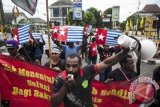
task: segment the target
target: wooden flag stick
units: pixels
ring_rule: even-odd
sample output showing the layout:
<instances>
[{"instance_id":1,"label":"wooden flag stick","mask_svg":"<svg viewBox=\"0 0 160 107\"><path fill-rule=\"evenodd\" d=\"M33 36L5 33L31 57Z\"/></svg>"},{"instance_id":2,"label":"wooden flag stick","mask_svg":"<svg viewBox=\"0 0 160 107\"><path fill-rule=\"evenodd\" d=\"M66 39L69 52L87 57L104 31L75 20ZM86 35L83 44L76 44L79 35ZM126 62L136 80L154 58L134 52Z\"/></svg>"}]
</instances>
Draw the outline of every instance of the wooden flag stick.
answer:
<instances>
[{"instance_id":1,"label":"wooden flag stick","mask_svg":"<svg viewBox=\"0 0 160 107\"><path fill-rule=\"evenodd\" d=\"M46 8L47 20L48 33L48 42L49 54L49 58L51 58L50 54L51 52L50 37L50 30L49 21L48 8L48 0L46 0Z\"/></svg>"}]
</instances>

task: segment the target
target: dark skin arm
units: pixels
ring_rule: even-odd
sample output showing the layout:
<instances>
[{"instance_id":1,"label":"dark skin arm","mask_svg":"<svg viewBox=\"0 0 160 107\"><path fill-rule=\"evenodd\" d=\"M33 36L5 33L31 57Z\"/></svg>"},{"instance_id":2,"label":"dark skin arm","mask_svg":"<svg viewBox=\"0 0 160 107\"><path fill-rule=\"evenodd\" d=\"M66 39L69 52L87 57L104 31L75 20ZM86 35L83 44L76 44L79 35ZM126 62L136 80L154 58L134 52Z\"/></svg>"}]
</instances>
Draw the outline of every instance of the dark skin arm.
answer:
<instances>
[{"instance_id":1,"label":"dark skin arm","mask_svg":"<svg viewBox=\"0 0 160 107\"><path fill-rule=\"evenodd\" d=\"M43 45L45 45L45 42L43 36L41 34L42 40Z\"/></svg>"},{"instance_id":2,"label":"dark skin arm","mask_svg":"<svg viewBox=\"0 0 160 107\"><path fill-rule=\"evenodd\" d=\"M75 84L75 80L70 78L69 76L65 81L63 85L58 92L54 94L51 98L52 107L56 107L62 103L64 98L67 93L67 91L71 86Z\"/></svg>"},{"instance_id":3,"label":"dark skin arm","mask_svg":"<svg viewBox=\"0 0 160 107\"><path fill-rule=\"evenodd\" d=\"M123 50L115 55L114 55L110 57L109 57L100 63L97 64L97 73L99 73L109 67L113 66L114 64L118 63L121 58L125 57L125 56L129 51L129 49L123 49Z\"/></svg>"},{"instance_id":4,"label":"dark skin arm","mask_svg":"<svg viewBox=\"0 0 160 107\"><path fill-rule=\"evenodd\" d=\"M32 33L32 29L29 30L31 31L29 31L31 39L33 39L33 42L37 43L35 44L37 45L38 44L37 40L33 37Z\"/></svg>"}]
</instances>

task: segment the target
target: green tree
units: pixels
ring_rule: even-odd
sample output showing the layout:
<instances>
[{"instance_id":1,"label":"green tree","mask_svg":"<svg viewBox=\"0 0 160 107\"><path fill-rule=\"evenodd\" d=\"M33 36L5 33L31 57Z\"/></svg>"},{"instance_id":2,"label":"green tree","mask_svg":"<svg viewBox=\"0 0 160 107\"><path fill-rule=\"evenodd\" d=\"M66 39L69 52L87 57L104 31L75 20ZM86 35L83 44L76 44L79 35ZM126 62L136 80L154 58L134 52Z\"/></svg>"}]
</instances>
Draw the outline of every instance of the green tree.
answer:
<instances>
[{"instance_id":1,"label":"green tree","mask_svg":"<svg viewBox=\"0 0 160 107\"><path fill-rule=\"evenodd\" d=\"M96 8L92 7L88 9L87 10L87 11L93 13L93 14L96 20L94 25L94 23L91 24L95 27L101 27L102 25L102 15L101 14L102 12L97 10Z\"/></svg>"},{"instance_id":2,"label":"green tree","mask_svg":"<svg viewBox=\"0 0 160 107\"><path fill-rule=\"evenodd\" d=\"M92 24L90 25L96 24L96 20L93 13L91 12L86 11L84 14L83 20L85 23Z\"/></svg>"}]
</instances>

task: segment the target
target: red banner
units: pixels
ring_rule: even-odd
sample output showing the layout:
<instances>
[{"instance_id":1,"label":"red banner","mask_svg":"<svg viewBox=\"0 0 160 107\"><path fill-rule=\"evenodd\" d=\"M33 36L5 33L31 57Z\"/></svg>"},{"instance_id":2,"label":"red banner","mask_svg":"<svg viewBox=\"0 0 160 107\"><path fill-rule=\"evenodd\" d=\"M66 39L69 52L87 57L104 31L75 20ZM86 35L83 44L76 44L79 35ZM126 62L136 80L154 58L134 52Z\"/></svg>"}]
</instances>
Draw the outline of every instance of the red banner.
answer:
<instances>
[{"instance_id":1,"label":"red banner","mask_svg":"<svg viewBox=\"0 0 160 107\"><path fill-rule=\"evenodd\" d=\"M138 103L133 104L129 104L129 96L130 98L129 92L130 94L129 90L130 84L122 82L114 82L107 84L103 82L95 81L93 81L92 88L92 95L94 106L95 107L125 107L123 106L128 107L139 107L140 104Z\"/></svg>"},{"instance_id":2,"label":"red banner","mask_svg":"<svg viewBox=\"0 0 160 107\"><path fill-rule=\"evenodd\" d=\"M8 56L0 55L0 91L1 99L10 101L9 102L10 107L51 107L50 100L52 93L52 86L57 73L52 70L32 63L28 63ZM92 91L94 107L123 107L125 104L125 107L136 107L139 105L131 104L129 105L129 99L128 95L129 91L128 92L129 85L118 85L121 83L106 84L101 82L95 81L94 80L92 84L93 86Z\"/></svg>"}]
</instances>

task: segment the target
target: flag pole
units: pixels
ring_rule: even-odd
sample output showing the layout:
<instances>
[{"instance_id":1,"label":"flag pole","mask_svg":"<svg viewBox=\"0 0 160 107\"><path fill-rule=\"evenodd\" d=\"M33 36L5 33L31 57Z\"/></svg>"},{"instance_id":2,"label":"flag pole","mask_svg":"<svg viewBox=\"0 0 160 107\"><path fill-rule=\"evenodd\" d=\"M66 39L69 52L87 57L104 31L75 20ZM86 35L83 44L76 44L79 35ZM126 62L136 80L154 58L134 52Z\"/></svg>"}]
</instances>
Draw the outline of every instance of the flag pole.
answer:
<instances>
[{"instance_id":1,"label":"flag pole","mask_svg":"<svg viewBox=\"0 0 160 107\"><path fill-rule=\"evenodd\" d=\"M51 52L50 37L50 30L49 21L48 8L48 0L46 0L46 10L47 18L47 22L48 34L48 42L49 54L49 58L51 58L50 54Z\"/></svg>"},{"instance_id":2,"label":"flag pole","mask_svg":"<svg viewBox=\"0 0 160 107\"><path fill-rule=\"evenodd\" d=\"M0 32L4 33L3 32L5 23L4 22L4 12L3 7L2 0L0 0Z\"/></svg>"}]
</instances>

